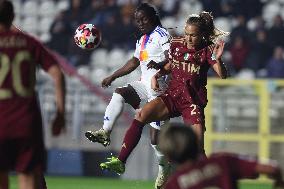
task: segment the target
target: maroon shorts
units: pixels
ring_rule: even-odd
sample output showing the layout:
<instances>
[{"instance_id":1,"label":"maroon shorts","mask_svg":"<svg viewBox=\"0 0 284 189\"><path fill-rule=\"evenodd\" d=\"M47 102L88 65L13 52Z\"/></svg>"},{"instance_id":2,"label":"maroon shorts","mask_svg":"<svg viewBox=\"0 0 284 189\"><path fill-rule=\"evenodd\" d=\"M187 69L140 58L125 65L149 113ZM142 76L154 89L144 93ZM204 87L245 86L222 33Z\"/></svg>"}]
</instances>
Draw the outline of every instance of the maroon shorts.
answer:
<instances>
[{"instance_id":1,"label":"maroon shorts","mask_svg":"<svg viewBox=\"0 0 284 189\"><path fill-rule=\"evenodd\" d=\"M205 120L204 109L205 108L198 105L191 103L189 103L186 99L186 98L181 97L177 98L173 98L173 97L167 94L164 94L160 96L167 107L169 111L170 115L170 117L175 117L182 116L185 124L186 123L193 125L194 124L201 124L205 125Z\"/></svg>"},{"instance_id":2,"label":"maroon shorts","mask_svg":"<svg viewBox=\"0 0 284 189\"><path fill-rule=\"evenodd\" d=\"M23 138L19 138L21 139L0 139L0 171L7 171L14 170L18 172L27 172L35 170L44 171L45 169L46 156L46 152L42 141L37 141L29 139Z\"/></svg>"}]
</instances>

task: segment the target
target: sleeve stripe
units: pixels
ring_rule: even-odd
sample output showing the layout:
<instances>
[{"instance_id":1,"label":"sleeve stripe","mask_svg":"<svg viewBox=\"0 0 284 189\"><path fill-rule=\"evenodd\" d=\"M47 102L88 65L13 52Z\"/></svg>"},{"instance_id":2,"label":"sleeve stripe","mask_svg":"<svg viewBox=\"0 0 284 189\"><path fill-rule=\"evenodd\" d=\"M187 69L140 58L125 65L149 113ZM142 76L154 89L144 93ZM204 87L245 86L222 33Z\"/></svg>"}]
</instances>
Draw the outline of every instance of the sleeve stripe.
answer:
<instances>
[{"instance_id":1,"label":"sleeve stripe","mask_svg":"<svg viewBox=\"0 0 284 189\"><path fill-rule=\"evenodd\" d=\"M154 30L158 33L160 33L158 34L162 37L167 35L166 34L160 30L158 29Z\"/></svg>"},{"instance_id":2,"label":"sleeve stripe","mask_svg":"<svg viewBox=\"0 0 284 189\"><path fill-rule=\"evenodd\" d=\"M158 28L158 30L162 32L163 34L167 35L167 34L162 28Z\"/></svg>"},{"instance_id":3,"label":"sleeve stripe","mask_svg":"<svg viewBox=\"0 0 284 189\"><path fill-rule=\"evenodd\" d=\"M172 39L171 42L178 42L183 43L184 42L183 39Z\"/></svg>"},{"instance_id":4,"label":"sleeve stripe","mask_svg":"<svg viewBox=\"0 0 284 189\"><path fill-rule=\"evenodd\" d=\"M160 36L163 37L162 33L159 31L155 30L155 32L159 33Z\"/></svg>"},{"instance_id":5,"label":"sleeve stripe","mask_svg":"<svg viewBox=\"0 0 284 189\"><path fill-rule=\"evenodd\" d=\"M162 27L157 27L159 28L155 28L159 30L166 35L169 35L169 33L166 29Z\"/></svg>"},{"instance_id":6,"label":"sleeve stripe","mask_svg":"<svg viewBox=\"0 0 284 189\"><path fill-rule=\"evenodd\" d=\"M184 39L180 38L172 38L173 41L182 41Z\"/></svg>"}]
</instances>

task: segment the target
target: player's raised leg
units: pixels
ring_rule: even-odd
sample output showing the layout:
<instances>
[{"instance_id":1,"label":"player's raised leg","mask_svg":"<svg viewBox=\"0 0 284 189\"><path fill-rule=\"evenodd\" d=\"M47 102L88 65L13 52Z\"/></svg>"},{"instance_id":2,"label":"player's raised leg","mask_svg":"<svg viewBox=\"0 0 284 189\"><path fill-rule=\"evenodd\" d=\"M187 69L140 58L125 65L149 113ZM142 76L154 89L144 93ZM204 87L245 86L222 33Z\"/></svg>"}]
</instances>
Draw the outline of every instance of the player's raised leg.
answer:
<instances>
[{"instance_id":1,"label":"player's raised leg","mask_svg":"<svg viewBox=\"0 0 284 189\"><path fill-rule=\"evenodd\" d=\"M100 165L102 169L107 169L121 174L125 171L124 170L122 171L121 167L125 167L126 160L127 160L129 156L140 140L143 128L146 124L152 122L156 120L165 120L169 118L169 112L166 105L164 104L163 100L159 97L157 97L157 98L149 102L143 107L141 111L137 113L135 118L126 133L123 142L121 149L121 150L118 157L109 158L107 162L101 163Z\"/></svg>"},{"instance_id":2,"label":"player's raised leg","mask_svg":"<svg viewBox=\"0 0 284 189\"><path fill-rule=\"evenodd\" d=\"M93 142L97 142L102 144L107 147L110 143L110 135L113 128L117 120L120 116L124 108L125 103L127 103L131 105L134 109L138 108L141 101L139 96L135 90L130 84L126 87L116 88L115 92L114 92L110 102L107 107L105 112L104 119L104 123L102 128L96 131L88 131L84 134L89 140Z\"/></svg>"}]
</instances>

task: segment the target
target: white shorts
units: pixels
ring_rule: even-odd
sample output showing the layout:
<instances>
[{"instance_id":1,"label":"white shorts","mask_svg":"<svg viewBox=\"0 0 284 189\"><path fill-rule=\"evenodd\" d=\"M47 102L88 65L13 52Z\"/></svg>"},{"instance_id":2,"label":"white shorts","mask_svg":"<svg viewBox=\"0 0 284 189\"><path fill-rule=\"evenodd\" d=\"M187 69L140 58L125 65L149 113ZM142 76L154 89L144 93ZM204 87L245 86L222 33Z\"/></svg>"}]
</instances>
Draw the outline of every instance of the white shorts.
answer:
<instances>
[{"instance_id":1,"label":"white shorts","mask_svg":"<svg viewBox=\"0 0 284 189\"><path fill-rule=\"evenodd\" d=\"M138 95L141 100L141 104L144 104L154 99L159 95L162 93L157 93L153 91L154 90L148 88L142 81L135 81L130 83L126 84L128 85L131 85L134 89ZM150 126L156 129L160 130L160 127L166 123L168 121L158 121L156 122L152 122L151 121Z\"/></svg>"}]
</instances>

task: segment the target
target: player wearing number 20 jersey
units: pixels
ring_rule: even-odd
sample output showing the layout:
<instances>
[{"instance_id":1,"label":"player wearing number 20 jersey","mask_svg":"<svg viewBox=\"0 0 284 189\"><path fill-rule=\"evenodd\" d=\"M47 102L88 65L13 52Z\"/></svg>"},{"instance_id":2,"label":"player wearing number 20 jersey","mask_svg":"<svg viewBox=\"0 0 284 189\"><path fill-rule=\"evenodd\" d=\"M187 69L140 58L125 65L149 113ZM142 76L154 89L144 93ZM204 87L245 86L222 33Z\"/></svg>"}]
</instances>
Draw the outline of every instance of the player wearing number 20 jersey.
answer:
<instances>
[{"instance_id":1,"label":"player wearing number 20 jersey","mask_svg":"<svg viewBox=\"0 0 284 189\"><path fill-rule=\"evenodd\" d=\"M39 109L36 98L35 87L35 70L38 65L47 71L51 65L52 65L56 62L53 56L50 55L44 47L33 38L22 33L10 31L6 33L4 32L0 34L0 62L1 66L0 75L0 131L0 138L13 137L28 137L36 130L41 131L41 118Z\"/></svg>"},{"instance_id":2,"label":"player wearing number 20 jersey","mask_svg":"<svg viewBox=\"0 0 284 189\"><path fill-rule=\"evenodd\" d=\"M56 61L52 55L38 42L34 38L22 33L8 30L0 32L0 160L0 170L8 170L13 169L17 171L28 171L34 168L35 165L43 166L44 158L44 148L42 136L42 127L41 116L38 103L36 98L35 87L35 70L37 66L41 66L46 72ZM20 145L34 146L33 150L25 151ZM14 149L15 156L11 157L9 155Z\"/></svg>"},{"instance_id":3,"label":"player wearing number 20 jersey","mask_svg":"<svg viewBox=\"0 0 284 189\"><path fill-rule=\"evenodd\" d=\"M37 40L22 32L11 24L15 16L12 2L8 0L1 0L0 3L0 188L9 188L9 182L8 175L10 171L16 171L18 175L18 184L20 189L41 189L46 188L43 173L45 166L45 151L42 133L42 127L40 111L36 98L35 87L35 70L38 64L50 75L54 83L55 90L56 112L54 121L52 123L52 134L57 137L65 126L65 119L64 115L65 109L65 87L64 76L57 64L58 62L49 51L44 48Z\"/></svg>"}]
</instances>

